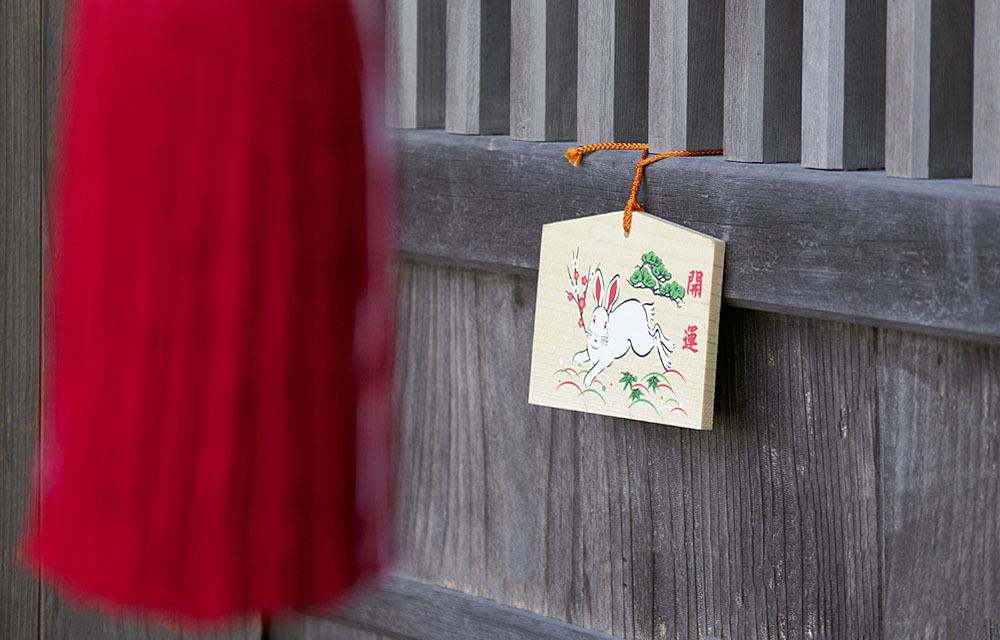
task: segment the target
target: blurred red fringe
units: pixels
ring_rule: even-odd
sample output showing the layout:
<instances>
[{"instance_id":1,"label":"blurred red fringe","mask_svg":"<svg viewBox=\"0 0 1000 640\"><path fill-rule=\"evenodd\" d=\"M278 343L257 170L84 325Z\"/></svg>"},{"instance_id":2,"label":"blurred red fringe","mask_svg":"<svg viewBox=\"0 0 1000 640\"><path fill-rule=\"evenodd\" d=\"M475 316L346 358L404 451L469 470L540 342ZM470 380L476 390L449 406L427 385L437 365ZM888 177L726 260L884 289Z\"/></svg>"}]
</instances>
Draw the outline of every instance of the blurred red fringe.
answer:
<instances>
[{"instance_id":1,"label":"blurred red fringe","mask_svg":"<svg viewBox=\"0 0 1000 640\"><path fill-rule=\"evenodd\" d=\"M378 159L380 45L362 47L358 21L346 0L81 0L71 9L58 162L53 181L42 442L34 510L27 525L24 545L30 565L69 590L107 608L153 610L201 621L329 602L384 566L389 556L392 299L385 178Z\"/></svg>"}]
</instances>

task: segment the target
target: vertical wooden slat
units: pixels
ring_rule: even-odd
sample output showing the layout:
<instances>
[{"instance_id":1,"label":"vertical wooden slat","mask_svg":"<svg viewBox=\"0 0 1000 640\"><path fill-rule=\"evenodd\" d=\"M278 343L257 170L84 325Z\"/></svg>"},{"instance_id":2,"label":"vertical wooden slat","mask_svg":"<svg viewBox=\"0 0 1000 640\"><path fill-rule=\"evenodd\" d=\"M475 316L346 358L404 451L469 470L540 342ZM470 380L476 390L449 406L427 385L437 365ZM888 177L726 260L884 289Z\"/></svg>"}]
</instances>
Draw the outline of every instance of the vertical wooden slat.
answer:
<instances>
[{"instance_id":1,"label":"vertical wooden slat","mask_svg":"<svg viewBox=\"0 0 1000 640\"><path fill-rule=\"evenodd\" d=\"M510 134L513 139L545 141L574 139L576 134L577 32L578 7L577 0L511 0L511 89Z\"/></svg>"},{"instance_id":2,"label":"vertical wooden slat","mask_svg":"<svg viewBox=\"0 0 1000 640\"><path fill-rule=\"evenodd\" d=\"M711 149L722 147L725 13L725 0L666 0L652 3L650 7L649 80L649 143L652 151Z\"/></svg>"},{"instance_id":3,"label":"vertical wooden slat","mask_svg":"<svg viewBox=\"0 0 1000 640\"><path fill-rule=\"evenodd\" d=\"M467 134L500 134L509 131L510 45L510 29L511 9L510 0L448 0L446 21L446 89L445 127L448 132Z\"/></svg>"},{"instance_id":4,"label":"vertical wooden slat","mask_svg":"<svg viewBox=\"0 0 1000 640\"><path fill-rule=\"evenodd\" d=\"M3 0L0 4L0 515L0 629L4 638L37 638L40 601L38 583L21 567L19 541L27 506L32 455L38 434L39 353L40 245L42 179L42 63L41 0Z\"/></svg>"},{"instance_id":5,"label":"vertical wooden slat","mask_svg":"<svg viewBox=\"0 0 1000 640\"><path fill-rule=\"evenodd\" d=\"M801 127L802 0L726 0L724 141L725 157L729 160L745 162L793 162L799 160Z\"/></svg>"},{"instance_id":6,"label":"vertical wooden slat","mask_svg":"<svg viewBox=\"0 0 1000 640\"><path fill-rule=\"evenodd\" d=\"M973 154L972 178L974 183L983 185L1000 186L1000 2L978 1L975 7L974 95Z\"/></svg>"},{"instance_id":7,"label":"vertical wooden slat","mask_svg":"<svg viewBox=\"0 0 1000 640\"><path fill-rule=\"evenodd\" d=\"M649 0L580 0L578 33L577 138L581 143L606 142L644 142L647 136L649 12Z\"/></svg>"},{"instance_id":8,"label":"vertical wooden slat","mask_svg":"<svg viewBox=\"0 0 1000 640\"><path fill-rule=\"evenodd\" d=\"M885 53L886 3L882 0L804 0L802 98L802 165L822 169L847 169L880 168L884 165L885 124Z\"/></svg>"},{"instance_id":9,"label":"vertical wooden slat","mask_svg":"<svg viewBox=\"0 0 1000 640\"><path fill-rule=\"evenodd\" d=\"M972 127L973 0L895 0L888 5L887 24L886 135L886 174L896 177L923 178L963 177L971 175Z\"/></svg>"},{"instance_id":10,"label":"vertical wooden slat","mask_svg":"<svg viewBox=\"0 0 1000 640\"><path fill-rule=\"evenodd\" d=\"M387 121L390 126L405 128L434 128L444 126L445 80L445 0L388 0L386 7L386 57Z\"/></svg>"},{"instance_id":11,"label":"vertical wooden slat","mask_svg":"<svg viewBox=\"0 0 1000 640\"><path fill-rule=\"evenodd\" d=\"M880 416L880 514L883 536L881 561L883 621L882 637L994 640L1000 636L1000 520L996 517L1000 495L1000 347L885 330L879 330L876 369L878 391L875 407Z\"/></svg>"}]
</instances>

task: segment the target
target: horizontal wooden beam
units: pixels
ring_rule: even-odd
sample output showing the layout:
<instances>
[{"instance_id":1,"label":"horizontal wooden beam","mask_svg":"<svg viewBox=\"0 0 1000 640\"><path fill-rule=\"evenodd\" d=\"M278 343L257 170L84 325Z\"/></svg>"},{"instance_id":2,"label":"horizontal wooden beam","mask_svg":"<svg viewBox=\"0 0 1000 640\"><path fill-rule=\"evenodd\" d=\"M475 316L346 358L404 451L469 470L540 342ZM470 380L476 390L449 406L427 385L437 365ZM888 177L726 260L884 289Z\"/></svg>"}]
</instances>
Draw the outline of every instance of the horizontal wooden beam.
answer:
<instances>
[{"instance_id":1,"label":"horizontal wooden beam","mask_svg":"<svg viewBox=\"0 0 1000 640\"><path fill-rule=\"evenodd\" d=\"M411 640L464 640L470 638L490 638L496 640L532 640L540 638L558 638L568 640L611 640L612 636L552 619L485 599L406 578L394 577L382 584L378 590L363 596L343 611L314 614L324 618L390 637Z\"/></svg>"},{"instance_id":2,"label":"horizontal wooden beam","mask_svg":"<svg viewBox=\"0 0 1000 640\"><path fill-rule=\"evenodd\" d=\"M968 180L907 181L890 179L881 171L838 173L810 171L798 165L761 165L728 163L717 157L668 159L648 167L639 199L649 212L727 241L723 296L729 305L1000 342L1000 236L996 232L996 213L1000 208L1000 190L977 188ZM424 259L521 271L537 269L541 224L623 208L631 183L638 152L599 152L586 156L579 168L564 160L565 143L520 143L505 137L462 137L420 130L396 132L401 210L400 246L404 254Z\"/></svg>"}]
</instances>

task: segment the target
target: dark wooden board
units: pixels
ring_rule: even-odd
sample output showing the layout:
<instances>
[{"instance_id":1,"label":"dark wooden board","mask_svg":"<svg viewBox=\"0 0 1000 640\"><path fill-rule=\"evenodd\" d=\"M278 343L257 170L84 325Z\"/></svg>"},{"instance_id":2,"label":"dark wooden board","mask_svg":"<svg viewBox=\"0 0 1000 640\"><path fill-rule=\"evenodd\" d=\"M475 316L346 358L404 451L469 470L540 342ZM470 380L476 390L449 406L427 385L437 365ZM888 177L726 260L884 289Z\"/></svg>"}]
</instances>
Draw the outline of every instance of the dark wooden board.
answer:
<instances>
[{"instance_id":1,"label":"dark wooden board","mask_svg":"<svg viewBox=\"0 0 1000 640\"><path fill-rule=\"evenodd\" d=\"M888 330L880 334L877 364L877 407L880 432L884 550L884 638L967 638L971 640L993 640L1000 637L1000 376L1000 347L917 336Z\"/></svg>"},{"instance_id":2,"label":"dark wooden board","mask_svg":"<svg viewBox=\"0 0 1000 640\"><path fill-rule=\"evenodd\" d=\"M0 5L0 515L0 635L6 638L37 638L40 600L38 583L21 565L20 539L28 505L33 453L38 438L39 356L39 317L41 274L42 142L43 132L41 70L42 33L40 0L4 0Z\"/></svg>"},{"instance_id":3,"label":"dark wooden board","mask_svg":"<svg viewBox=\"0 0 1000 640\"><path fill-rule=\"evenodd\" d=\"M393 640L390 636L375 633L349 626L342 622L305 615L297 615L290 618L277 621L272 625L271 640Z\"/></svg>"},{"instance_id":4,"label":"dark wooden board","mask_svg":"<svg viewBox=\"0 0 1000 640\"><path fill-rule=\"evenodd\" d=\"M906 181L889 179L881 172L832 173L804 170L800 166L739 164L712 158L671 158L647 167L639 199L649 212L727 241L723 298L730 305L975 338L1000 342L1000 235L995 233L1000 191L975 187L967 180ZM516 142L502 137L466 138L425 131L408 131L397 134L401 215L400 246L406 254L434 260L521 270L537 269L541 224L621 209L627 197L639 152L597 152L587 155L579 168L564 160L565 144Z\"/></svg>"},{"instance_id":5,"label":"dark wooden board","mask_svg":"<svg viewBox=\"0 0 1000 640\"><path fill-rule=\"evenodd\" d=\"M526 405L534 294L533 278L409 263L401 270L399 310L400 476L399 498L400 569L405 575L622 637L672 638L875 637L880 627L874 390L874 329L730 309L723 311L715 431L695 432Z\"/></svg>"},{"instance_id":6,"label":"dark wooden board","mask_svg":"<svg viewBox=\"0 0 1000 640\"><path fill-rule=\"evenodd\" d=\"M209 627L200 627L181 626L172 616L126 612L107 615L90 607L69 599L50 589L44 595L43 603L44 608L39 639L44 640L258 640L261 632L260 621L256 617Z\"/></svg>"},{"instance_id":7,"label":"dark wooden board","mask_svg":"<svg viewBox=\"0 0 1000 640\"><path fill-rule=\"evenodd\" d=\"M41 627L39 636L40 640L258 640L260 636L260 621L256 616L219 625L204 627L183 626L171 616L120 611L110 615L106 612L94 609L92 605L78 602L52 589L46 580L47 586L43 593Z\"/></svg>"},{"instance_id":8,"label":"dark wooden board","mask_svg":"<svg viewBox=\"0 0 1000 640\"><path fill-rule=\"evenodd\" d=\"M326 615L336 623L336 635L320 634L305 636L308 640L334 637L355 640L376 640L382 637L400 638L410 640L466 640L470 638L487 638L491 640L529 640L551 638L570 640L612 640L612 636L574 626L488 600L422 582L396 577L387 580L378 590L365 594L343 611ZM303 627L313 633L316 624L308 624Z\"/></svg>"}]
</instances>

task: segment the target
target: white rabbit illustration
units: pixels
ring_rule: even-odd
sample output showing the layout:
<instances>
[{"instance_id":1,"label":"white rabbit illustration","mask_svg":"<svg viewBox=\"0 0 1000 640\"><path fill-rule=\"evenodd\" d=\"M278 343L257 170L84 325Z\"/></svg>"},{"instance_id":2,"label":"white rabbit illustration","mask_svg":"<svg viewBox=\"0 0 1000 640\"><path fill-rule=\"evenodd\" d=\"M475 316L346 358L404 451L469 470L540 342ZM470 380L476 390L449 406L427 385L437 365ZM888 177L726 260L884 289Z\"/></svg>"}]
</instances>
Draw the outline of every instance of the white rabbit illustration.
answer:
<instances>
[{"instance_id":1,"label":"white rabbit illustration","mask_svg":"<svg viewBox=\"0 0 1000 640\"><path fill-rule=\"evenodd\" d=\"M586 330L587 336L587 348L573 355L573 362L578 365L588 361L594 364L584 377L584 386L590 386L596 377L617 359L625 355L630 348L640 357L648 355L655 347L665 371L671 368L670 353L674 351L675 344L664 336L658 323L649 328L654 316L654 304L642 304L638 299L628 299L612 309L619 295L619 275L615 276L605 290L602 272L598 269L594 275L594 294L597 304Z\"/></svg>"}]
</instances>

